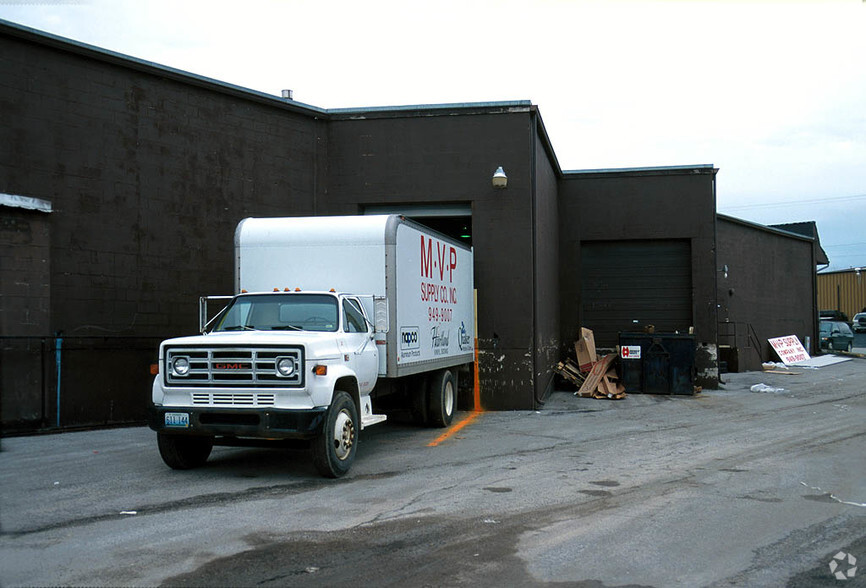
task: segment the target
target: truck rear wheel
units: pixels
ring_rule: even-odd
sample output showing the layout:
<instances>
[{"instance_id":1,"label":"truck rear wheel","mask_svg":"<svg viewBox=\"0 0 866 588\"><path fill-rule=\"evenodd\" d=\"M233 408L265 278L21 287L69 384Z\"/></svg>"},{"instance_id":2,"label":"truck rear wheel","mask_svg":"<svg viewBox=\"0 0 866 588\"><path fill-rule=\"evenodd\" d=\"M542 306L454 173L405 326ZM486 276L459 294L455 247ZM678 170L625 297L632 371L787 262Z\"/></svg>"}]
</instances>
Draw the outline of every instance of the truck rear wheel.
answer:
<instances>
[{"instance_id":1,"label":"truck rear wheel","mask_svg":"<svg viewBox=\"0 0 866 588\"><path fill-rule=\"evenodd\" d=\"M334 394L322 433L312 441L312 456L314 464L321 475L331 478L338 478L348 472L354 460L357 448L358 422L358 415L356 406L350 395L344 391L337 390Z\"/></svg>"},{"instance_id":2,"label":"truck rear wheel","mask_svg":"<svg viewBox=\"0 0 866 588\"><path fill-rule=\"evenodd\" d=\"M212 450L214 442L213 437L201 437L195 436L173 435L158 433L158 446L161 457L166 464L173 469L184 470L196 468L204 464L207 460Z\"/></svg>"},{"instance_id":3,"label":"truck rear wheel","mask_svg":"<svg viewBox=\"0 0 866 588\"><path fill-rule=\"evenodd\" d=\"M427 416L429 425L437 427L446 427L451 424L456 407L457 399L457 389L455 380L451 370L445 369L437 372L432 376L429 387Z\"/></svg>"}]
</instances>

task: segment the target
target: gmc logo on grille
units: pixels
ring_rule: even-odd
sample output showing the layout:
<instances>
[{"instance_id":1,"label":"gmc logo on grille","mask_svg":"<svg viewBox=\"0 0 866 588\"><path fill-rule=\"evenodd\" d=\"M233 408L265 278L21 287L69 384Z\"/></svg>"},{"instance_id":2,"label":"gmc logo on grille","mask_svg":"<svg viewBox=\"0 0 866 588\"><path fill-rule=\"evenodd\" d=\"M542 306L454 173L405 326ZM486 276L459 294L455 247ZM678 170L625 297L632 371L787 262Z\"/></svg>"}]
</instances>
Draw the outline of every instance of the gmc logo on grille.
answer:
<instances>
[{"instance_id":1,"label":"gmc logo on grille","mask_svg":"<svg viewBox=\"0 0 866 588\"><path fill-rule=\"evenodd\" d=\"M219 370L237 370L250 369L251 364L243 363L214 363L214 369Z\"/></svg>"}]
</instances>

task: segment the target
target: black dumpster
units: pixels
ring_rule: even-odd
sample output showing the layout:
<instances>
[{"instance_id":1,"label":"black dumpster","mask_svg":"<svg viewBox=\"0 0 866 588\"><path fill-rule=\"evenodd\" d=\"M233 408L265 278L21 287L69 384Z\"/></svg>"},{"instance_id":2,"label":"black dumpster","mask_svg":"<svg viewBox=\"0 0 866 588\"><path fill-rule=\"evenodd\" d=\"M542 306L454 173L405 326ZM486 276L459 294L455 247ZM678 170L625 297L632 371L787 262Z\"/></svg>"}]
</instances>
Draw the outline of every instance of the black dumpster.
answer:
<instances>
[{"instance_id":1,"label":"black dumpster","mask_svg":"<svg viewBox=\"0 0 866 588\"><path fill-rule=\"evenodd\" d=\"M627 333L619 335L622 381L628 393L636 393L690 395L694 394L695 355L695 340L693 335L685 335L673 333Z\"/></svg>"}]
</instances>

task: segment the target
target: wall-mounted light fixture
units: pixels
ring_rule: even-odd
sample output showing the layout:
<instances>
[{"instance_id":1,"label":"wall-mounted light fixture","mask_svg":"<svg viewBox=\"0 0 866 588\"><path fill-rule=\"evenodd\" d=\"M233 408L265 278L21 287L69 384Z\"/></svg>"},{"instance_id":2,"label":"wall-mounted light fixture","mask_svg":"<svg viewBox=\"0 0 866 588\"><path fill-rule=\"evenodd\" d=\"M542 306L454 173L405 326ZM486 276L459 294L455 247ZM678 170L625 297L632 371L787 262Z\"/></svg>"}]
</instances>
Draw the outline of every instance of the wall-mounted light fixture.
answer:
<instances>
[{"instance_id":1,"label":"wall-mounted light fixture","mask_svg":"<svg viewBox=\"0 0 866 588\"><path fill-rule=\"evenodd\" d=\"M507 187L508 179L504 171L502 166L499 166L494 173L492 177L492 183L493 187L502 189Z\"/></svg>"}]
</instances>

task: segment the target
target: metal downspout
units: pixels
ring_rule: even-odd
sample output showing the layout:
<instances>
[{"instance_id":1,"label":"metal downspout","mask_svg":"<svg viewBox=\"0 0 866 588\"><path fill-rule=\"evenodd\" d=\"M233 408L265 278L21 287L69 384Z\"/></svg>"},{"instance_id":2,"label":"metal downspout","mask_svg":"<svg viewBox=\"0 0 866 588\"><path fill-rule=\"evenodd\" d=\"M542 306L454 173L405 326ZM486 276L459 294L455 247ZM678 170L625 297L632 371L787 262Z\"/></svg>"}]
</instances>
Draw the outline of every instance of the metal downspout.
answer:
<instances>
[{"instance_id":1,"label":"metal downspout","mask_svg":"<svg viewBox=\"0 0 866 588\"><path fill-rule=\"evenodd\" d=\"M716 378L717 382L716 387L721 383L720 363L719 326L719 311L720 307L719 296L719 260L718 251L719 247L718 238L717 186L717 174L714 170L712 177L713 219L713 264L714 290L712 299L714 307L712 315L714 322L713 327L714 333ZM735 328L735 346L736 344L736 326Z\"/></svg>"},{"instance_id":2,"label":"metal downspout","mask_svg":"<svg viewBox=\"0 0 866 588\"><path fill-rule=\"evenodd\" d=\"M56 334L55 347L56 379L56 427L60 428L61 414L61 378L62 356L62 344L63 340L59 332Z\"/></svg>"}]
</instances>

